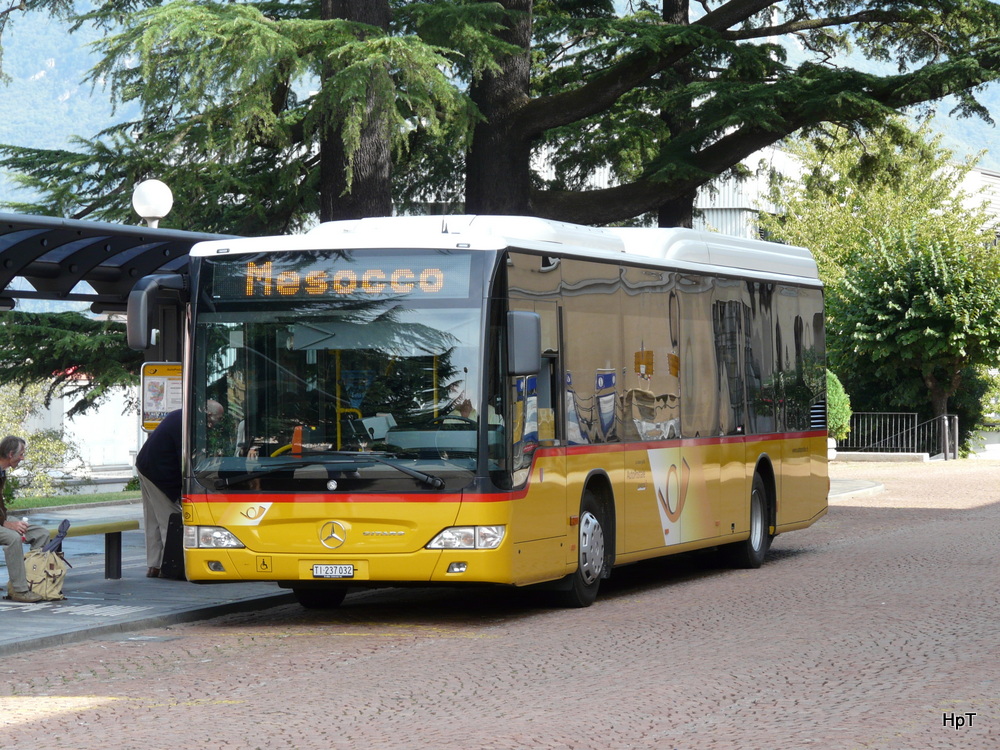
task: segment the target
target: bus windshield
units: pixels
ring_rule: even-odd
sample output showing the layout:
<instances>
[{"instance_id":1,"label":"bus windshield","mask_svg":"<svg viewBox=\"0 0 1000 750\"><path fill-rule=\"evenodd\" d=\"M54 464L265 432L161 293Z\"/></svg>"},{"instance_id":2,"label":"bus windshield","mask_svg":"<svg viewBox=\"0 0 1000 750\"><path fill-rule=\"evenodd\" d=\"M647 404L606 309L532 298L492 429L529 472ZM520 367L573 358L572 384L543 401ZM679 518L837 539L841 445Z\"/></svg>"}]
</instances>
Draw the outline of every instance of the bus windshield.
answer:
<instances>
[{"instance_id":1,"label":"bus windshield","mask_svg":"<svg viewBox=\"0 0 1000 750\"><path fill-rule=\"evenodd\" d=\"M210 429L197 422L192 437L192 471L207 492L404 492L462 488L475 476L479 454L478 414L480 407L482 308L466 296L451 300L399 294L371 298L341 293L324 300L224 300L201 306L194 331L192 395L197 404L212 399L224 405L225 417Z\"/></svg>"}]
</instances>

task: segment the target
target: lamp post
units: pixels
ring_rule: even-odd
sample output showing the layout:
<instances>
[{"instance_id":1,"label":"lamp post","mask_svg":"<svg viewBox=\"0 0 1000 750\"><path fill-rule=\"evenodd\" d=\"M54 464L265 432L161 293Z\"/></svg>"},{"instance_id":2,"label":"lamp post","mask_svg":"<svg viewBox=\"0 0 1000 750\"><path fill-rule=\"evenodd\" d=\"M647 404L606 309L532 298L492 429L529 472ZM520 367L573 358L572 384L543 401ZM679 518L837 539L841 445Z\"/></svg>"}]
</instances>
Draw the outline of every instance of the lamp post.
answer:
<instances>
[{"instance_id":1,"label":"lamp post","mask_svg":"<svg viewBox=\"0 0 1000 750\"><path fill-rule=\"evenodd\" d=\"M136 212L146 223L149 228L157 228L160 219L164 218L169 212L173 204L173 197L170 188L160 180L150 179L142 182L136 186L133 192L132 201L133 208Z\"/></svg>"}]
</instances>

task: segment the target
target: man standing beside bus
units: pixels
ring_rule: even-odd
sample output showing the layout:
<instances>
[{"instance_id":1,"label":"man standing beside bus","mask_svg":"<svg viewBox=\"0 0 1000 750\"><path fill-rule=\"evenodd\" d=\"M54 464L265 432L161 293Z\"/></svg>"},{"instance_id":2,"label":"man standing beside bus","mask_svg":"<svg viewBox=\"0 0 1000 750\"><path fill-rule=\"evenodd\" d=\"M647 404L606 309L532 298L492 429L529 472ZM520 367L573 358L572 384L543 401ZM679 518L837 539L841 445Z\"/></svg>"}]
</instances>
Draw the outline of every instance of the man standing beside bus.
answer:
<instances>
[{"instance_id":1,"label":"man standing beside bus","mask_svg":"<svg viewBox=\"0 0 1000 750\"><path fill-rule=\"evenodd\" d=\"M140 484L143 508L147 561L147 577L159 577L162 564L170 515L181 512L180 504L182 484L181 469L182 445L182 410L175 410L167 415L149 436L137 455L135 464ZM207 428L213 428L225 414L222 405L212 399L206 403L205 415Z\"/></svg>"},{"instance_id":2,"label":"man standing beside bus","mask_svg":"<svg viewBox=\"0 0 1000 750\"><path fill-rule=\"evenodd\" d=\"M49 531L43 527L10 518L3 497L3 493L8 470L16 469L25 455L26 443L21 437L7 436L0 443L0 545L4 550L9 580L7 598L15 602L28 603L36 603L42 601L42 597L30 590L26 579L23 544L28 543L31 549L36 549L44 545L49 537Z\"/></svg>"}]
</instances>

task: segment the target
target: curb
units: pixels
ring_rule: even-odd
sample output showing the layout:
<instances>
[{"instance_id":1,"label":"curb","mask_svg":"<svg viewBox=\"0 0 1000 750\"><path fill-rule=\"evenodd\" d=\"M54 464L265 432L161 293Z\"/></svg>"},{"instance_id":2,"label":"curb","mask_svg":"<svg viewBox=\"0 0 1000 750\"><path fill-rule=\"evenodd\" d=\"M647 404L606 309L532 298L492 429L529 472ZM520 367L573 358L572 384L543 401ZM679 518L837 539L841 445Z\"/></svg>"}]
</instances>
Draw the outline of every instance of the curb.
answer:
<instances>
[{"instance_id":1,"label":"curb","mask_svg":"<svg viewBox=\"0 0 1000 750\"><path fill-rule=\"evenodd\" d=\"M885 486L880 483L866 483L868 486L854 488L835 493L831 493L828 497L828 502L833 502L847 499L877 495L885 491Z\"/></svg>"},{"instance_id":2,"label":"curb","mask_svg":"<svg viewBox=\"0 0 1000 750\"><path fill-rule=\"evenodd\" d=\"M149 616L138 619L112 624L96 626L28 639L0 646L0 658L26 651L64 645L109 635L123 634L135 631L209 619L226 614L258 610L295 602L294 594L290 592L246 599L225 603L216 603L177 612Z\"/></svg>"}]
</instances>

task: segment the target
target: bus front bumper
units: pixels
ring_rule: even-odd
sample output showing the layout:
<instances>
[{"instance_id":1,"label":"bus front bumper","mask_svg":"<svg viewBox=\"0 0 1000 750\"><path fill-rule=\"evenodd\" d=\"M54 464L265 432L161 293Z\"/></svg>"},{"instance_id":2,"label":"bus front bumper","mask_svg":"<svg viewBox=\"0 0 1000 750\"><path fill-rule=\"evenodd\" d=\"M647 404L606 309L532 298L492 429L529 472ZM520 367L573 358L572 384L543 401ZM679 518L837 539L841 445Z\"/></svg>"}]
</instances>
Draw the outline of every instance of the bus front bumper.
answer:
<instances>
[{"instance_id":1,"label":"bus front bumper","mask_svg":"<svg viewBox=\"0 0 1000 750\"><path fill-rule=\"evenodd\" d=\"M425 549L409 553L370 555L366 556L259 553L248 549L185 549L186 578L196 582L270 581L339 584L444 583L485 583L514 584L510 563L510 552L501 548L494 550L462 549L435 550Z\"/></svg>"}]
</instances>

